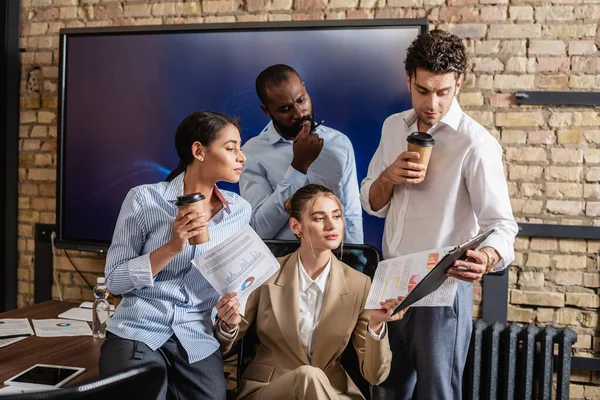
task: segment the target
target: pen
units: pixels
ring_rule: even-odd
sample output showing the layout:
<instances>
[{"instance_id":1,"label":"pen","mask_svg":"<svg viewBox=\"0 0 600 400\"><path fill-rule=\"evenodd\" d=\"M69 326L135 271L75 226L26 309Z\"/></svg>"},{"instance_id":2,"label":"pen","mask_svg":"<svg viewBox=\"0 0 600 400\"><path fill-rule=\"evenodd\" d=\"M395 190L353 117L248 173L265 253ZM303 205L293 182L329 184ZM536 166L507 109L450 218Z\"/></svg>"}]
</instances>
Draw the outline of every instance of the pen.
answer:
<instances>
[{"instance_id":1,"label":"pen","mask_svg":"<svg viewBox=\"0 0 600 400\"><path fill-rule=\"evenodd\" d=\"M313 132L317 127L318 127L324 123L324 120L321 120L320 122L315 125L312 129Z\"/></svg>"}]
</instances>

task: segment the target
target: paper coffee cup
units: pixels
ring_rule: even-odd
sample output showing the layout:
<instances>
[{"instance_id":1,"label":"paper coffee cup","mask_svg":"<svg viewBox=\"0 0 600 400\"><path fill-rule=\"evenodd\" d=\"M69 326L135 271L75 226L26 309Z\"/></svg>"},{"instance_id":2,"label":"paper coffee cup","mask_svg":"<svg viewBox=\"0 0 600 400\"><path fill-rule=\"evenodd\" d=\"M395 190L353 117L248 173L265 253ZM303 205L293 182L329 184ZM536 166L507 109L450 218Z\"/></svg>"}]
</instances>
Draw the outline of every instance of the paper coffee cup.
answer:
<instances>
[{"instance_id":1,"label":"paper coffee cup","mask_svg":"<svg viewBox=\"0 0 600 400\"><path fill-rule=\"evenodd\" d=\"M410 134L407 138L408 146L407 150L410 152L416 152L420 154L420 159L409 159L409 161L427 166L429 162L431 155L432 150L435 142L431 135L427 133L423 132L415 132Z\"/></svg>"},{"instance_id":2,"label":"paper coffee cup","mask_svg":"<svg viewBox=\"0 0 600 400\"><path fill-rule=\"evenodd\" d=\"M205 196L200 193L194 193L187 195L179 196L177 199L176 206L180 209L188 206L193 205L197 212L202 213L206 212ZM197 245L205 243L210 240L209 235L208 229L205 229L205 231L195 236L189 238L188 241L190 245Z\"/></svg>"}]
</instances>

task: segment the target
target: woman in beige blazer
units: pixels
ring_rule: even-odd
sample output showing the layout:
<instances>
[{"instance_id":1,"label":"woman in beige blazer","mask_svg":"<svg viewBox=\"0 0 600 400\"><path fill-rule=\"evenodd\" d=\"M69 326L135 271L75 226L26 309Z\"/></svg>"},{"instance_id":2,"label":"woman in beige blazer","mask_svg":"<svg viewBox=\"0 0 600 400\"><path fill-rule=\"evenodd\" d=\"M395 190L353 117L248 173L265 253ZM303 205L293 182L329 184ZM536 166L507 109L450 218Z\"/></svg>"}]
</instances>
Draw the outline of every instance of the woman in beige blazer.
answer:
<instances>
[{"instance_id":1,"label":"woman in beige blazer","mask_svg":"<svg viewBox=\"0 0 600 400\"><path fill-rule=\"evenodd\" d=\"M341 202L330 190L322 186L311 184L300 189L284 204L290 216L290 227L301 242L298 251L279 259L282 268L249 296L243 319L238 312L239 302L236 293L227 294L217 303L218 317L215 327L215 336L219 341L223 352L229 351L237 340L241 339L250 325L255 322L260 343L255 357L243 373L237 398L258 399L363 399L362 395L340 364L340 358L350 339L357 353L362 375L371 385L377 385L389 375L391 356L385 322L400 319L404 313L390 314L399 299L382 302L380 310L364 310L370 287L370 279L337 259L330 251L340 246L344 229L344 220Z\"/></svg>"}]
</instances>

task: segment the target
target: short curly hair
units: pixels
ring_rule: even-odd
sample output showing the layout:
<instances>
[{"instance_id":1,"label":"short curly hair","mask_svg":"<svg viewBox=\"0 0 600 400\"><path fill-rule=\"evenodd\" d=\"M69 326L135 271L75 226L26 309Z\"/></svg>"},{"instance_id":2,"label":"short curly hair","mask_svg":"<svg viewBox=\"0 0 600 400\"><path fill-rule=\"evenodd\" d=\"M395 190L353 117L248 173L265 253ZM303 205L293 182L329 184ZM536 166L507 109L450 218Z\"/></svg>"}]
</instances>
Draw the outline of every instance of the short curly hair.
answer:
<instances>
[{"instance_id":1,"label":"short curly hair","mask_svg":"<svg viewBox=\"0 0 600 400\"><path fill-rule=\"evenodd\" d=\"M457 36L442 30L437 29L430 32L419 35L411 44L408 49L405 61L405 66L406 72L409 77L414 77L417 69L420 68L433 73L445 73L454 72L458 77L464 75L468 64L468 58L465 47L461 39Z\"/></svg>"}]
</instances>

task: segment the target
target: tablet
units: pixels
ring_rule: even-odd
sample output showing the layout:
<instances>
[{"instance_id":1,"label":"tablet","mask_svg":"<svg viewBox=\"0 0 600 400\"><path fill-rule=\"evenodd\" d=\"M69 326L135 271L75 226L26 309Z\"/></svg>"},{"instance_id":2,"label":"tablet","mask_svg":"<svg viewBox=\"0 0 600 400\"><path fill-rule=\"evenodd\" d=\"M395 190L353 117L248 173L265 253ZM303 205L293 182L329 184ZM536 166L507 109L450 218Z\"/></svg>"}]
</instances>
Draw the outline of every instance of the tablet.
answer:
<instances>
[{"instance_id":1,"label":"tablet","mask_svg":"<svg viewBox=\"0 0 600 400\"><path fill-rule=\"evenodd\" d=\"M494 227L488 231L481 234L461 245L457 246L444 256L428 274L413 289L396 307L393 312L394 314L413 304L438 289L448 277L446 275L446 270L451 267L456 260L467 260L466 252L469 250L474 250L478 248L485 239L495 232Z\"/></svg>"},{"instance_id":2,"label":"tablet","mask_svg":"<svg viewBox=\"0 0 600 400\"><path fill-rule=\"evenodd\" d=\"M5 381L3 385L12 386L27 387L31 388L40 387L61 387L68 382L84 372L86 368L55 365L41 364L36 364Z\"/></svg>"}]
</instances>

